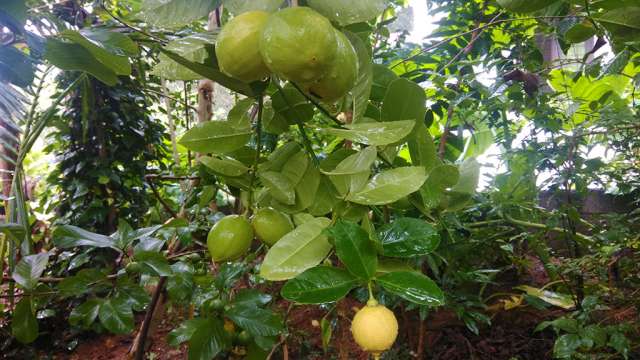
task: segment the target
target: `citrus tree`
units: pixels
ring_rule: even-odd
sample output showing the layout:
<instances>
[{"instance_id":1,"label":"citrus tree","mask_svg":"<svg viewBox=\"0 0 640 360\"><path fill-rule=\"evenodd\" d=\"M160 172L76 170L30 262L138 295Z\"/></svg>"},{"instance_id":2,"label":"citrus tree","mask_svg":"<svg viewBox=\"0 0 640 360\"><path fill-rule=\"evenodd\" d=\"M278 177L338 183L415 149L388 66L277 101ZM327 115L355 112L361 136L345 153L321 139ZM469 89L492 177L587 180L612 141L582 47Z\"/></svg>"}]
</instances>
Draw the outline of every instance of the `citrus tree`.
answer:
<instances>
[{"instance_id":1,"label":"citrus tree","mask_svg":"<svg viewBox=\"0 0 640 360\"><path fill-rule=\"evenodd\" d=\"M46 110L34 105L18 123L22 133L2 148L12 148L12 197L8 197L0 258L7 251L8 306L12 338L25 345L37 341L42 321L61 316L75 329L126 334L136 331L135 312L144 313L130 353L138 359L144 359L146 337L165 300L184 310L184 321L171 332L168 340L174 347L187 342L189 359L241 356L271 359L292 333L286 320L293 305L317 305L329 310L320 323L323 343L327 348L338 316L335 304L350 298L361 304L351 323L352 337L364 352L378 359L394 345L400 331L393 307L417 312L422 323L439 306L453 307L468 329L477 333L479 325L489 323L482 292L494 279L473 262L476 254L495 264L515 256L514 245L501 239L525 239L567 295L525 286L507 303L514 308L527 299L578 311L565 322L544 323L557 331L556 358L598 350L628 356L627 327L594 328L586 314L596 308L579 266L557 270L550 261L549 248L535 231L566 235L570 260L602 250L599 242L611 229L593 226L587 236L579 226L584 220L570 200L573 191L585 191L606 166L586 159L582 148L603 141L601 129L617 129L627 146L638 131L635 92L640 71L638 50L640 9L633 1L434 1L449 16L440 28L437 39L417 47L391 37L388 28L405 1L367 0L248 1L192 0L98 1L91 14L79 3L11 0L0 4L0 17L7 40L0 53L1 80L29 90L38 66L49 65L73 75ZM122 218L115 233L94 233L73 224L58 226L33 241L34 223L22 188L25 158L47 126L69 97L82 102L88 83L109 89L130 84L130 77L145 91L159 93L185 114L173 136L173 171L138 175L157 204L134 229ZM190 125L194 104L189 94L156 88L161 79L175 82L208 79L232 94L235 102L224 118ZM558 59L531 44L546 35L561 47L597 38L573 68L555 67ZM477 159L495 143L504 147L507 172L495 177L490 190L477 195L482 164ZM552 214L534 206L539 188L534 175L545 166L555 172L548 178L549 188L567 196L567 206ZM522 148L514 149L514 140L529 125L551 135L551 139L532 139ZM493 87L478 82L477 67L502 76ZM599 181L626 183L631 194L638 186L611 168L611 177ZM611 45L614 59L591 61L604 42ZM621 145L617 165L638 163ZM86 113L105 111L82 106L81 119L92 119ZM615 246L631 246L629 234ZM112 179L99 177L108 193ZM157 183L180 180L159 190ZM209 16L209 29L204 31L202 19ZM487 245L482 239L500 239Z\"/></svg>"}]
</instances>

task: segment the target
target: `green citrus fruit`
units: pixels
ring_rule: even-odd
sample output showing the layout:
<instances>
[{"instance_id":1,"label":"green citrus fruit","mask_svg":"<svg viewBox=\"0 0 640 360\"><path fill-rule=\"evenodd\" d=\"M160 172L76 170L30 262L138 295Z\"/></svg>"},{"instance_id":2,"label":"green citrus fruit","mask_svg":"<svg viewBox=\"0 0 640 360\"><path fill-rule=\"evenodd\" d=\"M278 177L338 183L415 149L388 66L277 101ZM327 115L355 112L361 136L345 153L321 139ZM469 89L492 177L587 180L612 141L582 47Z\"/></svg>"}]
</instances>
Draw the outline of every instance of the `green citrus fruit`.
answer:
<instances>
[{"instance_id":1,"label":"green citrus fruit","mask_svg":"<svg viewBox=\"0 0 640 360\"><path fill-rule=\"evenodd\" d=\"M257 211L252 220L252 225L257 238L268 246L272 246L285 235L293 230L294 228L293 224L288 216L271 208L264 208Z\"/></svg>"},{"instance_id":2,"label":"green citrus fruit","mask_svg":"<svg viewBox=\"0 0 640 360\"><path fill-rule=\"evenodd\" d=\"M384 306L378 304L374 301L369 304L358 311L353 319L351 326L352 335L357 344L365 351L378 354L391 348L398 334L398 322L393 312Z\"/></svg>"},{"instance_id":3,"label":"green citrus fruit","mask_svg":"<svg viewBox=\"0 0 640 360\"><path fill-rule=\"evenodd\" d=\"M136 262L130 262L125 268L126 273L131 275L134 274L140 273L142 270L142 266L140 263Z\"/></svg>"},{"instance_id":4,"label":"green citrus fruit","mask_svg":"<svg viewBox=\"0 0 640 360\"><path fill-rule=\"evenodd\" d=\"M334 29L328 19L308 7L295 7L285 9L271 15L263 31L260 43L260 51L267 66L272 72L294 82L301 83L313 82L325 76L333 63L337 50L337 40Z\"/></svg>"},{"instance_id":5,"label":"green citrus fruit","mask_svg":"<svg viewBox=\"0 0 640 360\"><path fill-rule=\"evenodd\" d=\"M251 225L244 217L236 215L231 215L225 217L216 223L208 234L207 243L210 254L214 261L221 261L234 260L246 253L249 249L254 236Z\"/></svg>"},{"instance_id":6,"label":"green citrus fruit","mask_svg":"<svg viewBox=\"0 0 640 360\"><path fill-rule=\"evenodd\" d=\"M225 305L226 305L224 301L220 299L216 299L212 300L210 305L213 310L219 311L223 310Z\"/></svg>"},{"instance_id":7,"label":"green citrus fruit","mask_svg":"<svg viewBox=\"0 0 640 360\"><path fill-rule=\"evenodd\" d=\"M241 345L248 345L251 343L252 337L245 329L238 334L237 342Z\"/></svg>"},{"instance_id":8,"label":"green citrus fruit","mask_svg":"<svg viewBox=\"0 0 640 360\"><path fill-rule=\"evenodd\" d=\"M338 44L336 57L326 76L308 86L308 92L321 99L326 102L334 102L344 96L354 87L358 73L358 60L356 52L348 38L342 32L335 30L337 40Z\"/></svg>"},{"instance_id":9,"label":"green citrus fruit","mask_svg":"<svg viewBox=\"0 0 640 360\"><path fill-rule=\"evenodd\" d=\"M219 66L222 72L229 76L245 82L250 82L260 80L268 76L269 71L264 63L259 51L259 43L262 31L270 15L269 13L261 11L250 11L242 14L236 17L224 26L217 39L216 54Z\"/></svg>"}]
</instances>

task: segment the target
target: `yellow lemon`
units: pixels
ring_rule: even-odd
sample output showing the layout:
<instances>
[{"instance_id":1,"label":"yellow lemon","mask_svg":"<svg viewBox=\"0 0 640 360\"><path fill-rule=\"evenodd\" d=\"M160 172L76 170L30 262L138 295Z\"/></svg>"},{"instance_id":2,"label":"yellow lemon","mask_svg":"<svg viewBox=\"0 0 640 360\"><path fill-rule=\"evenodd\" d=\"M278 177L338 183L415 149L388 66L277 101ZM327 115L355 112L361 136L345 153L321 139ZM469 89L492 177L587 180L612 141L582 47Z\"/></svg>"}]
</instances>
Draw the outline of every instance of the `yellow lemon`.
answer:
<instances>
[{"instance_id":1,"label":"yellow lemon","mask_svg":"<svg viewBox=\"0 0 640 360\"><path fill-rule=\"evenodd\" d=\"M370 301L367 305L357 312L351 324L351 332L357 344L364 350L371 353L378 354L389 349L395 341L398 334L398 322L393 312L384 306L378 304L374 301Z\"/></svg>"}]
</instances>

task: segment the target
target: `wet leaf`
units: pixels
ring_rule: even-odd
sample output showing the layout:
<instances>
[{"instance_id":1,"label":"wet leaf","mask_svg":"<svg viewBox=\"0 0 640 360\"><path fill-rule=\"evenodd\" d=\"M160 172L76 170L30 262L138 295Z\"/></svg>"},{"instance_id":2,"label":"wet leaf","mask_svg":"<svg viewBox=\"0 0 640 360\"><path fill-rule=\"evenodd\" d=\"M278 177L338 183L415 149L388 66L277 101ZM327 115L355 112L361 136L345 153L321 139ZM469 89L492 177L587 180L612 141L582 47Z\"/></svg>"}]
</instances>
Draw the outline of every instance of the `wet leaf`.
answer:
<instances>
[{"instance_id":1,"label":"wet leaf","mask_svg":"<svg viewBox=\"0 0 640 360\"><path fill-rule=\"evenodd\" d=\"M358 143L367 145L382 146L399 142L407 137L412 132L416 122L413 120L404 120L406 121L384 122L367 122L349 125L346 125L347 130L332 128L322 130L332 135Z\"/></svg>"},{"instance_id":2,"label":"wet leaf","mask_svg":"<svg viewBox=\"0 0 640 360\"><path fill-rule=\"evenodd\" d=\"M198 125L185 133L180 140L180 144L193 151L202 153L225 154L241 148L249 141L251 134L251 129L247 128L235 128L225 121L209 121Z\"/></svg>"},{"instance_id":3,"label":"wet leaf","mask_svg":"<svg viewBox=\"0 0 640 360\"><path fill-rule=\"evenodd\" d=\"M346 268L354 275L366 281L371 279L375 274L377 266L377 253L373 243L370 241L368 233L355 223L339 220L335 225L328 230L329 233L334 240L337 255Z\"/></svg>"},{"instance_id":4,"label":"wet leaf","mask_svg":"<svg viewBox=\"0 0 640 360\"><path fill-rule=\"evenodd\" d=\"M384 255L392 257L412 257L426 255L433 252L438 246L440 242L440 235L434 226L420 219L412 218L400 218L384 226L379 231L377 237L382 245Z\"/></svg>"},{"instance_id":5,"label":"wet leaf","mask_svg":"<svg viewBox=\"0 0 640 360\"><path fill-rule=\"evenodd\" d=\"M219 158L215 157L203 156L197 160L208 168L207 169L216 174L224 176L233 177L238 177L245 174L250 170L243 163L239 161L229 157L221 157Z\"/></svg>"},{"instance_id":6,"label":"wet leaf","mask_svg":"<svg viewBox=\"0 0 640 360\"><path fill-rule=\"evenodd\" d=\"M421 305L434 306L438 306L444 304L444 294L434 281L422 274L417 272L390 272L378 277L377 280L384 289L407 300Z\"/></svg>"},{"instance_id":7,"label":"wet leaf","mask_svg":"<svg viewBox=\"0 0 640 360\"><path fill-rule=\"evenodd\" d=\"M325 266L319 266L307 270L293 279L289 280L284 286L281 291L282 296L287 300L302 304L322 304L337 301L346 295L357 283L357 279L346 271L341 269Z\"/></svg>"},{"instance_id":8,"label":"wet leaf","mask_svg":"<svg viewBox=\"0 0 640 360\"><path fill-rule=\"evenodd\" d=\"M324 218L317 218L301 225L278 241L269 251L265 257L260 270L260 276L268 280L275 281L279 281L291 279L306 270L319 264L326 256L332 247L326 236L322 234L323 230L332 222L328 219Z\"/></svg>"},{"instance_id":9,"label":"wet leaf","mask_svg":"<svg viewBox=\"0 0 640 360\"><path fill-rule=\"evenodd\" d=\"M356 203L364 205L383 205L392 203L401 199L419 190L426 180L427 176L424 167L402 167L386 171L377 175L361 190L357 193L348 195L347 200Z\"/></svg>"}]
</instances>

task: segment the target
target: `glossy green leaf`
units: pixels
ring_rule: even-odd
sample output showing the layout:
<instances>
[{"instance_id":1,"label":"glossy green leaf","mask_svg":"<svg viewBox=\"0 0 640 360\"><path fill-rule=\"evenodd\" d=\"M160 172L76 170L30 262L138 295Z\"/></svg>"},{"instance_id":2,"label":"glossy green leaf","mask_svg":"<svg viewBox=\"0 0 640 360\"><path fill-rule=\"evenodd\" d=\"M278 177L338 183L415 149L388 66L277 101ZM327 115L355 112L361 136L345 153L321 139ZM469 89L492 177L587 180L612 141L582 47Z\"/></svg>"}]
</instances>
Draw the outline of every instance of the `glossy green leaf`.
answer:
<instances>
[{"instance_id":1,"label":"glossy green leaf","mask_svg":"<svg viewBox=\"0 0 640 360\"><path fill-rule=\"evenodd\" d=\"M69 225L64 225L56 228L53 233L53 237L55 245L60 248L69 248L79 246L87 246L101 248L111 248L120 251L115 245L115 239L99 234L93 233L77 227Z\"/></svg>"},{"instance_id":2,"label":"glossy green leaf","mask_svg":"<svg viewBox=\"0 0 640 360\"><path fill-rule=\"evenodd\" d=\"M32 308L31 300L27 297L23 297L17 304L13 312L12 325L12 334L20 343L25 344L31 343L37 339L39 332L39 328L37 320Z\"/></svg>"},{"instance_id":3,"label":"glossy green leaf","mask_svg":"<svg viewBox=\"0 0 640 360\"><path fill-rule=\"evenodd\" d=\"M417 272L390 272L378 277L377 280L384 289L411 302L421 305L432 306L438 306L444 304L444 294L434 281L422 274Z\"/></svg>"},{"instance_id":4,"label":"glossy green leaf","mask_svg":"<svg viewBox=\"0 0 640 360\"><path fill-rule=\"evenodd\" d=\"M281 173L270 171L259 173L259 176L264 185L269 189L269 193L277 200L287 205L295 205L295 190L288 178Z\"/></svg>"},{"instance_id":5,"label":"glossy green leaf","mask_svg":"<svg viewBox=\"0 0 640 360\"><path fill-rule=\"evenodd\" d=\"M249 168L239 161L229 157L215 157L203 156L197 159L201 163L209 170L215 174L230 177L238 177L247 174L249 170Z\"/></svg>"},{"instance_id":6,"label":"glossy green leaf","mask_svg":"<svg viewBox=\"0 0 640 360\"><path fill-rule=\"evenodd\" d=\"M170 266L166 257L162 254L158 252L150 251L146 251L142 252L135 253L135 260L141 264L143 268L143 273L159 276L169 276L173 274L173 272Z\"/></svg>"},{"instance_id":7,"label":"glossy green leaf","mask_svg":"<svg viewBox=\"0 0 640 360\"><path fill-rule=\"evenodd\" d=\"M89 328L94 322L98 316L99 310L102 304L102 300L98 299L89 299L80 305L76 306L71 312L69 316L69 324L76 326L81 326L85 328Z\"/></svg>"},{"instance_id":8,"label":"glossy green leaf","mask_svg":"<svg viewBox=\"0 0 640 360\"><path fill-rule=\"evenodd\" d=\"M389 86L383 102L381 117L383 121L413 120L420 122L424 120L426 112L426 97L424 89L417 84L407 79L400 78L392 82Z\"/></svg>"},{"instance_id":9,"label":"glossy green leaf","mask_svg":"<svg viewBox=\"0 0 640 360\"><path fill-rule=\"evenodd\" d=\"M357 284L357 279L352 275L346 271L338 268L325 266L318 266L307 270L293 279L289 280L284 286L281 291L281 295L287 300L302 304L322 304L337 301L347 295L350 290Z\"/></svg>"},{"instance_id":10,"label":"glossy green leaf","mask_svg":"<svg viewBox=\"0 0 640 360\"><path fill-rule=\"evenodd\" d=\"M111 299L105 299L101 305L98 314L101 324L109 331L115 334L127 334L133 331L134 327L134 319L132 310L129 304L125 300L118 298L113 298Z\"/></svg>"},{"instance_id":11,"label":"glossy green leaf","mask_svg":"<svg viewBox=\"0 0 640 360\"><path fill-rule=\"evenodd\" d=\"M411 160L414 166L424 166L428 173L442 161L438 158L436 146L432 137L425 125L423 121L418 121L414 129L412 136L408 139L408 143Z\"/></svg>"},{"instance_id":12,"label":"glossy green leaf","mask_svg":"<svg viewBox=\"0 0 640 360\"><path fill-rule=\"evenodd\" d=\"M15 267L12 277L14 280L26 290L33 290L38 284L38 282L47 265L49 257L49 253L38 253L40 254L26 256L21 259Z\"/></svg>"},{"instance_id":13,"label":"glossy green leaf","mask_svg":"<svg viewBox=\"0 0 640 360\"><path fill-rule=\"evenodd\" d=\"M459 179L455 186L453 186L452 191L467 194L473 194L475 193L479 183L480 171L481 166L475 158L468 158L461 164L459 169L460 175Z\"/></svg>"},{"instance_id":14,"label":"glossy green leaf","mask_svg":"<svg viewBox=\"0 0 640 360\"><path fill-rule=\"evenodd\" d=\"M383 205L392 203L401 199L419 190L421 186L425 183L427 176L424 167L402 167L385 171L373 177L369 183L361 190L354 194L350 194L347 198L348 201L364 205Z\"/></svg>"},{"instance_id":15,"label":"glossy green leaf","mask_svg":"<svg viewBox=\"0 0 640 360\"><path fill-rule=\"evenodd\" d=\"M250 11L262 11L273 12L277 10L284 2L284 0L223 0L222 3L225 9L236 16L242 13Z\"/></svg>"},{"instance_id":16,"label":"glossy green leaf","mask_svg":"<svg viewBox=\"0 0 640 360\"><path fill-rule=\"evenodd\" d=\"M93 290L91 286L98 284L98 283L107 279L104 273L97 269L90 269L92 268L80 270L76 275L64 278L58 285L58 290L63 297L79 296Z\"/></svg>"},{"instance_id":17,"label":"glossy green leaf","mask_svg":"<svg viewBox=\"0 0 640 360\"><path fill-rule=\"evenodd\" d=\"M640 30L640 6L629 6L625 7L619 7L615 9L609 11L597 17L598 21L605 23L605 25L612 25L631 29Z\"/></svg>"},{"instance_id":18,"label":"glossy green leaf","mask_svg":"<svg viewBox=\"0 0 640 360\"><path fill-rule=\"evenodd\" d=\"M412 257L426 255L433 252L438 246L440 242L440 235L434 226L420 219L412 218L400 218L386 225L379 229L377 238L382 245L384 255L392 257Z\"/></svg>"},{"instance_id":19,"label":"glossy green leaf","mask_svg":"<svg viewBox=\"0 0 640 360\"><path fill-rule=\"evenodd\" d=\"M94 57L98 61L110 69L118 75L127 75L131 74L131 66L129 60L129 56L136 56L138 52L138 45L127 36L121 33L98 28L92 29L87 28L79 31L70 30L66 30L60 33L60 37L67 40L82 46L90 52Z\"/></svg>"},{"instance_id":20,"label":"glossy green leaf","mask_svg":"<svg viewBox=\"0 0 640 360\"><path fill-rule=\"evenodd\" d=\"M387 90L391 83L398 79L398 76L390 69L387 66L378 64L373 64L373 81L371 93L371 99L375 101L382 102L387 92Z\"/></svg>"},{"instance_id":21,"label":"glossy green leaf","mask_svg":"<svg viewBox=\"0 0 640 360\"><path fill-rule=\"evenodd\" d=\"M564 334L559 337L555 342L553 352L554 358L563 359L569 359L573 358L578 349L583 345L582 338L577 334Z\"/></svg>"},{"instance_id":22,"label":"glossy green leaf","mask_svg":"<svg viewBox=\"0 0 640 360\"><path fill-rule=\"evenodd\" d=\"M289 125L295 125L299 123L305 123L311 120L315 113L313 105L308 102L304 95L301 94L294 86L287 82L282 88L277 90L271 95L272 105L276 117L281 117Z\"/></svg>"},{"instance_id":23,"label":"glossy green leaf","mask_svg":"<svg viewBox=\"0 0 640 360\"><path fill-rule=\"evenodd\" d=\"M123 301L135 311L143 311L150 302L151 298L147 290L127 277L123 277L117 280L116 293L116 297Z\"/></svg>"},{"instance_id":24,"label":"glossy green leaf","mask_svg":"<svg viewBox=\"0 0 640 360\"><path fill-rule=\"evenodd\" d=\"M152 26L156 27L173 28L187 25L196 20L204 18L220 4L222 0L143 0L142 7L138 15L140 19Z\"/></svg>"},{"instance_id":25,"label":"glossy green leaf","mask_svg":"<svg viewBox=\"0 0 640 360\"><path fill-rule=\"evenodd\" d=\"M386 0L353 0L349 1L337 0L307 0L308 5L338 24L342 26L369 21L382 13L388 4Z\"/></svg>"},{"instance_id":26,"label":"glossy green leaf","mask_svg":"<svg viewBox=\"0 0 640 360\"><path fill-rule=\"evenodd\" d=\"M381 123L377 122L368 122L348 125L344 126L348 129L327 128L323 130L324 132L350 141L367 145L382 146L399 142L407 137L412 131L416 123L414 120L404 120L406 121L385 122Z\"/></svg>"},{"instance_id":27,"label":"glossy green leaf","mask_svg":"<svg viewBox=\"0 0 640 360\"><path fill-rule=\"evenodd\" d=\"M253 336L274 336L280 334L283 330L283 321L281 317L271 310L250 306L244 306L234 305L227 311L225 311L225 315L242 328L248 332Z\"/></svg>"},{"instance_id":28,"label":"glossy green leaf","mask_svg":"<svg viewBox=\"0 0 640 360\"><path fill-rule=\"evenodd\" d=\"M168 334L167 339L168 344L173 347L178 347L183 343L189 341L195 332L199 327L204 327L208 326L208 319L202 318L196 318L194 319L186 320Z\"/></svg>"},{"instance_id":29,"label":"glossy green leaf","mask_svg":"<svg viewBox=\"0 0 640 360\"><path fill-rule=\"evenodd\" d=\"M180 140L180 144L193 151L202 153L225 154L241 148L248 142L251 136L251 130L247 128L235 128L225 121L209 121L198 125L187 132Z\"/></svg>"},{"instance_id":30,"label":"glossy green leaf","mask_svg":"<svg viewBox=\"0 0 640 360\"><path fill-rule=\"evenodd\" d=\"M192 327L188 332L190 333L189 340L189 347L188 360L210 360L215 358L222 351L231 345L229 334L225 332L222 320L215 318L210 318L206 319L198 319L188 324Z\"/></svg>"},{"instance_id":31,"label":"glossy green leaf","mask_svg":"<svg viewBox=\"0 0 640 360\"><path fill-rule=\"evenodd\" d=\"M331 181L325 176L319 176L320 180L319 185L312 204L308 207L307 211L314 216L323 216L331 212L331 211L335 205L339 200L336 193L331 184Z\"/></svg>"},{"instance_id":32,"label":"glossy green leaf","mask_svg":"<svg viewBox=\"0 0 640 360\"><path fill-rule=\"evenodd\" d=\"M198 33L188 36L178 38L170 42L166 45L166 49L192 62L203 64L209 58L209 53L206 47L207 46L215 43L217 34L212 32ZM161 53L159 56L159 63L152 69L152 74L162 77L169 80L182 80L186 81L193 80L198 80L202 78L201 75L178 63L173 60L166 55Z\"/></svg>"},{"instance_id":33,"label":"glossy green leaf","mask_svg":"<svg viewBox=\"0 0 640 360\"><path fill-rule=\"evenodd\" d=\"M281 171L282 175L288 179L291 185L295 186L300 183L303 177L306 172L310 162L308 157L304 151L301 151L289 158L287 162L283 166Z\"/></svg>"},{"instance_id":34,"label":"glossy green leaf","mask_svg":"<svg viewBox=\"0 0 640 360\"><path fill-rule=\"evenodd\" d=\"M444 164L436 167L430 172L426 182L425 181L424 187L437 192L441 192L454 186L459 182L460 178L460 173L457 167L453 165Z\"/></svg>"},{"instance_id":35,"label":"glossy green leaf","mask_svg":"<svg viewBox=\"0 0 640 360\"><path fill-rule=\"evenodd\" d=\"M328 176L340 195L344 196L361 190L367 182L371 173L371 167L374 163L377 157L377 152L375 147L368 147L348 157L339 163L333 170L323 172Z\"/></svg>"},{"instance_id":36,"label":"glossy green leaf","mask_svg":"<svg viewBox=\"0 0 640 360\"><path fill-rule=\"evenodd\" d=\"M353 123L358 123L363 117L368 107L371 91L373 79L373 65L370 50L370 46L364 43L362 39L355 34L351 32L346 31L345 34L352 44L358 56L358 75L354 86L351 91L353 98Z\"/></svg>"},{"instance_id":37,"label":"glossy green leaf","mask_svg":"<svg viewBox=\"0 0 640 360\"><path fill-rule=\"evenodd\" d=\"M217 66L215 58L215 50L213 45L205 45L209 55L203 63L189 60L182 56L166 48L159 48L162 54L166 55L170 59L205 78L212 80L218 84L223 86L231 90L250 97L254 97L262 93L267 84L263 82L248 84L236 79L230 77L222 73Z\"/></svg>"},{"instance_id":38,"label":"glossy green leaf","mask_svg":"<svg viewBox=\"0 0 640 360\"><path fill-rule=\"evenodd\" d=\"M591 38L597 34L592 24L588 21L583 21L585 22L575 24L564 33L564 37L568 42L573 43L581 43Z\"/></svg>"},{"instance_id":39,"label":"glossy green leaf","mask_svg":"<svg viewBox=\"0 0 640 360\"><path fill-rule=\"evenodd\" d=\"M171 265L172 276L168 277L167 286L167 291L171 299L178 302L186 300L193 296L195 284L194 275L195 270L191 264L183 262L178 262Z\"/></svg>"},{"instance_id":40,"label":"glossy green leaf","mask_svg":"<svg viewBox=\"0 0 640 360\"><path fill-rule=\"evenodd\" d=\"M92 53L84 47L78 44L65 42L52 38L47 39L45 57L50 63L63 70L70 70L83 71L88 73L109 86L113 86L117 84L118 80L117 74L108 66L96 60Z\"/></svg>"},{"instance_id":41,"label":"glossy green leaf","mask_svg":"<svg viewBox=\"0 0 640 360\"><path fill-rule=\"evenodd\" d=\"M326 218L317 218L301 225L278 241L269 251L265 257L260 270L260 276L268 280L275 281L279 281L291 279L306 270L319 264L327 255L332 247L326 236L322 234L323 230L332 222Z\"/></svg>"},{"instance_id":42,"label":"glossy green leaf","mask_svg":"<svg viewBox=\"0 0 640 360\"><path fill-rule=\"evenodd\" d=\"M272 296L268 294L260 292L256 289L242 289L237 292L234 298L233 304L237 306L248 307L260 307L266 305L272 301Z\"/></svg>"},{"instance_id":43,"label":"glossy green leaf","mask_svg":"<svg viewBox=\"0 0 640 360\"><path fill-rule=\"evenodd\" d=\"M374 244L370 241L369 236L361 227L354 223L340 220L328 231L333 239L338 257L350 273L366 281L370 280L374 276L376 271L378 258Z\"/></svg>"},{"instance_id":44,"label":"glossy green leaf","mask_svg":"<svg viewBox=\"0 0 640 360\"><path fill-rule=\"evenodd\" d=\"M377 157L377 152L375 147L368 147L360 151L347 157L338 164L333 170L322 172L326 175L333 176L358 174L364 172L369 172Z\"/></svg>"}]
</instances>

